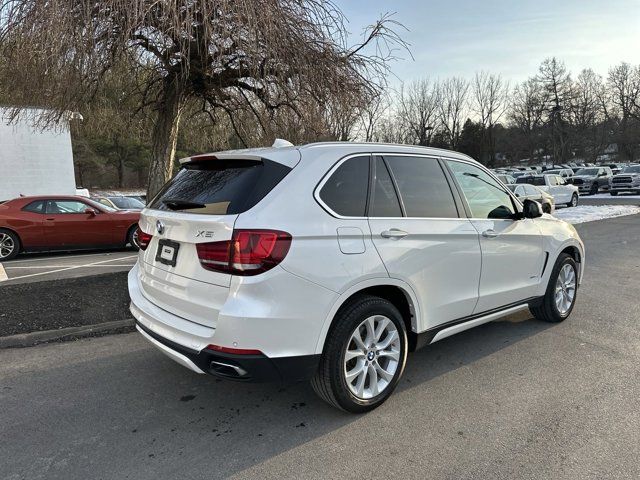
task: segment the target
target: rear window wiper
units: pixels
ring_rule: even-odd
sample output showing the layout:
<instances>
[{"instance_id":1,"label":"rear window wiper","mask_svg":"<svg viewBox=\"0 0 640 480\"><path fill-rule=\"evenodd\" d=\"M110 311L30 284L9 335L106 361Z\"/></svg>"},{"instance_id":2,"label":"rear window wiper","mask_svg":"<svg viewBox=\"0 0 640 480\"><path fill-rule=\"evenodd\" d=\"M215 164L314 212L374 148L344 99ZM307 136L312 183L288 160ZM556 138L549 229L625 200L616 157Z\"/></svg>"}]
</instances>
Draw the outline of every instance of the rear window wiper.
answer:
<instances>
[{"instance_id":1,"label":"rear window wiper","mask_svg":"<svg viewBox=\"0 0 640 480\"><path fill-rule=\"evenodd\" d=\"M206 205L201 203L186 200L178 199L165 199L161 201L165 206L172 210L193 209L202 208L206 208Z\"/></svg>"}]
</instances>

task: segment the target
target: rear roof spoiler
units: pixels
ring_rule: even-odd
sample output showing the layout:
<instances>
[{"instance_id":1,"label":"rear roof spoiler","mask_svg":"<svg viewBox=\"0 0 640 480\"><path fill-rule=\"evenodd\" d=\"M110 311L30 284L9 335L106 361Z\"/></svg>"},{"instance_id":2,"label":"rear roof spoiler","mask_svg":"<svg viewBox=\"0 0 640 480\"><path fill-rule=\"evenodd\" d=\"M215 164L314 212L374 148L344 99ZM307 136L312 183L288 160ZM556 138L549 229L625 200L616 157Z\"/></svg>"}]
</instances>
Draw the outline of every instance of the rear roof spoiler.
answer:
<instances>
[{"instance_id":1,"label":"rear roof spoiler","mask_svg":"<svg viewBox=\"0 0 640 480\"><path fill-rule=\"evenodd\" d=\"M256 155L246 154L224 153L217 153L213 154L204 154L186 157L179 160L180 165L195 162L203 161L220 160L237 160L262 161L262 157Z\"/></svg>"}]
</instances>

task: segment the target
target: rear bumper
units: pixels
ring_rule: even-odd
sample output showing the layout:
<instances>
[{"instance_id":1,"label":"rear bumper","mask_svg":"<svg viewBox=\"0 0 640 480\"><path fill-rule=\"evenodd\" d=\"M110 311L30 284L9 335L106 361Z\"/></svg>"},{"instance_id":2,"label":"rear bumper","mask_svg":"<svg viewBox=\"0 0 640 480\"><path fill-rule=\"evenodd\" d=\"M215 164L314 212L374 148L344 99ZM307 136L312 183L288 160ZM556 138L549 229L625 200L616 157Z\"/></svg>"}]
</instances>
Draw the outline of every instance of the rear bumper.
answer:
<instances>
[{"instance_id":1,"label":"rear bumper","mask_svg":"<svg viewBox=\"0 0 640 480\"><path fill-rule=\"evenodd\" d=\"M314 375L321 355L308 355L302 356L270 358L262 354L258 355L241 355L219 352L206 349L199 351L190 349L163 337L138 322L135 326L141 334L164 353L182 365L198 373L208 373L215 376L238 381L267 382L294 382L308 380Z\"/></svg>"}]
</instances>

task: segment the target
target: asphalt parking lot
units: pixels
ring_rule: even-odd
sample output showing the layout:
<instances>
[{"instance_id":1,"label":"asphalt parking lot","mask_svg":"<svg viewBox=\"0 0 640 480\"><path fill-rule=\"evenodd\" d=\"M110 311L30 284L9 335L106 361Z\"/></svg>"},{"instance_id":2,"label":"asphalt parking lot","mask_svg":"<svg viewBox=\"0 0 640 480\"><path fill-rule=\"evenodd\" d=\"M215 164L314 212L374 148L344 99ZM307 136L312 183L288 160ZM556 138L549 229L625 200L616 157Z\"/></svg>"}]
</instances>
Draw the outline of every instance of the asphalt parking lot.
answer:
<instances>
[{"instance_id":1,"label":"asphalt parking lot","mask_svg":"<svg viewBox=\"0 0 640 480\"><path fill-rule=\"evenodd\" d=\"M169 360L135 333L20 349L0 350L0 477L8 479L36 478L59 479L251 478L494 478L631 479L640 477L640 376L637 371L640 358L640 259L640 218L635 215L577 225L589 253L585 278L572 318L559 325L542 324L526 314L487 324L441 341L412 355L397 392L380 408L362 417L341 413L317 399L308 385L242 384L196 375Z\"/></svg>"},{"instance_id":2,"label":"asphalt parking lot","mask_svg":"<svg viewBox=\"0 0 640 480\"><path fill-rule=\"evenodd\" d=\"M23 254L12 260L0 263L0 287L13 284L55 280L67 278L74 278L105 273L110 273L130 270L137 260L137 252L130 249L123 249L114 251L61 252L57 253Z\"/></svg>"}]
</instances>

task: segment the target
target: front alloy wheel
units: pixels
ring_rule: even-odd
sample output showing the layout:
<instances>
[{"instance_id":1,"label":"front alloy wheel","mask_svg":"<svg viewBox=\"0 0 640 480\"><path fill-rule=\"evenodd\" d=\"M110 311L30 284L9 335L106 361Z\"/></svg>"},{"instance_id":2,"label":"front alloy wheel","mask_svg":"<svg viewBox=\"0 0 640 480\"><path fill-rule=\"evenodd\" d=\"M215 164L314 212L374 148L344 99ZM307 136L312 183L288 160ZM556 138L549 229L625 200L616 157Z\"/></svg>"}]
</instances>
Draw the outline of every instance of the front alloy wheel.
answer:
<instances>
[{"instance_id":1,"label":"front alloy wheel","mask_svg":"<svg viewBox=\"0 0 640 480\"><path fill-rule=\"evenodd\" d=\"M543 321L555 323L564 321L570 314L575 304L578 285L577 283L578 273L578 268L574 258L566 253L561 253L558 258L552 270L546 292L539 304L530 307L531 311L536 318Z\"/></svg>"},{"instance_id":2,"label":"front alloy wheel","mask_svg":"<svg viewBox=\"0 0 640 480\"><path fill-rule=\"evenodd\" d=\"M560 315L565 316L570 310L574 301L576 290L576 276L574 268L571 264L568 263L563 265L560 271L556 282L555 291L555 301L557 310Z\"/></svg>"}]
</instances>

